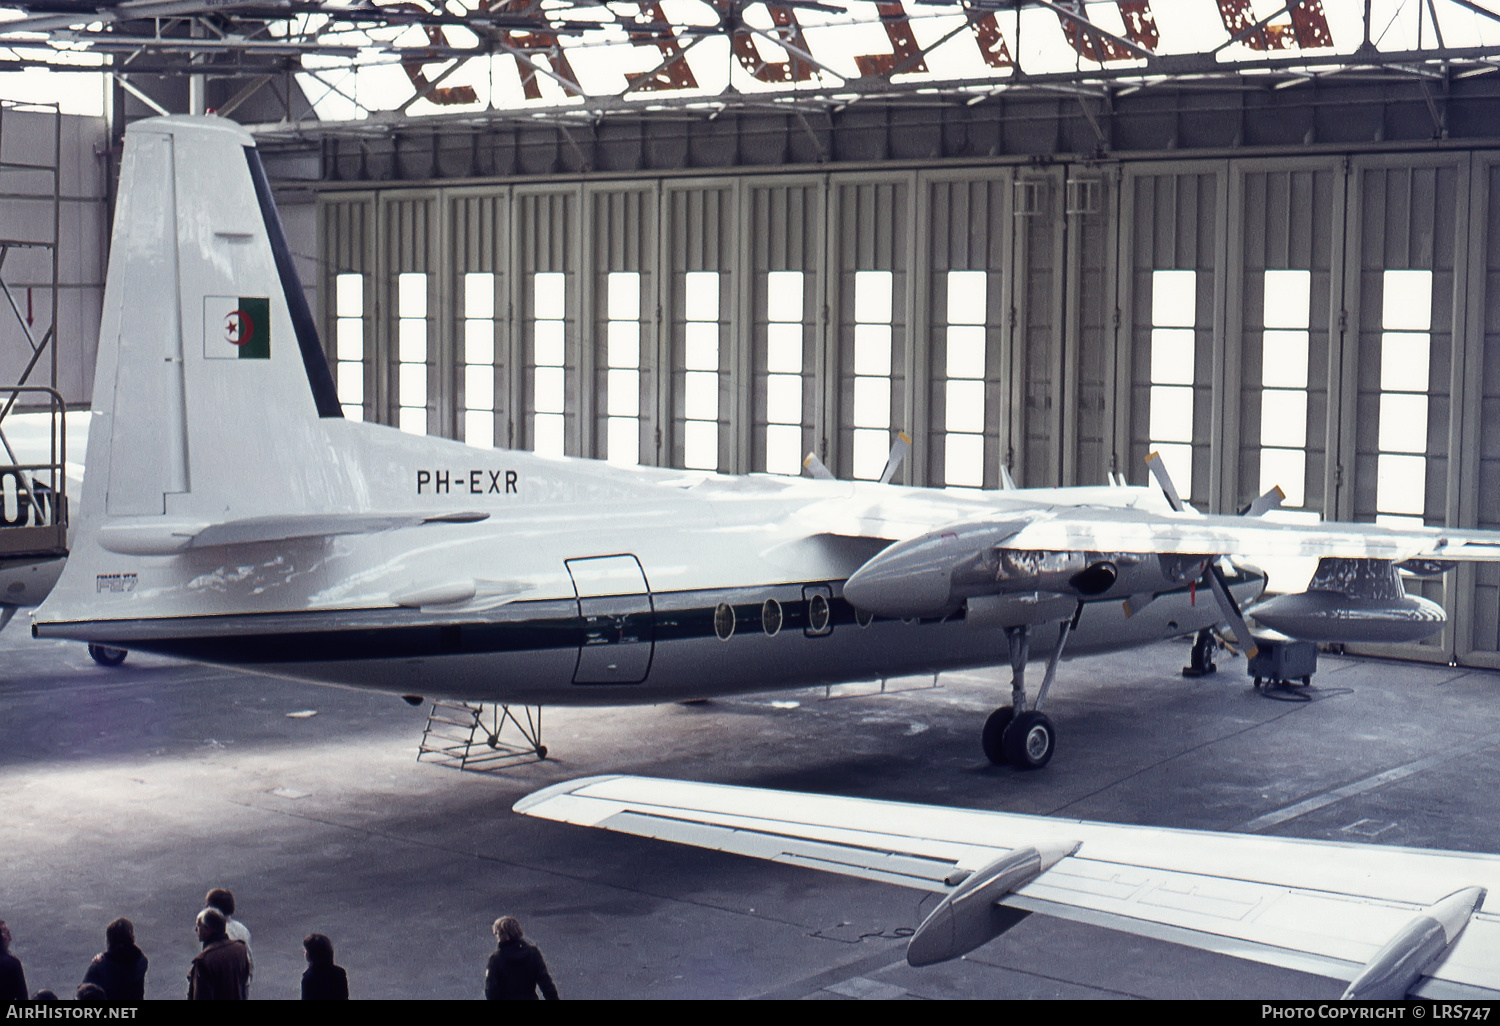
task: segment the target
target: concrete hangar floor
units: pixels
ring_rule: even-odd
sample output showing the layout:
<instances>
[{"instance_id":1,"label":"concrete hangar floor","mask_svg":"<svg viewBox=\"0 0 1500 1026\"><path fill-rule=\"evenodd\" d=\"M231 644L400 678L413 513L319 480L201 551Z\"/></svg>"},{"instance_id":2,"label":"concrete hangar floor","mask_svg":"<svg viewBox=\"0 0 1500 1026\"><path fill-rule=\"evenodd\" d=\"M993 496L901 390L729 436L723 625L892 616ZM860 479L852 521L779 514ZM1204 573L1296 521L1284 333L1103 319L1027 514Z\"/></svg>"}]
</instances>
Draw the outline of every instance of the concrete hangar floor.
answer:
<instances>
[{"instance_id":1,"label":"concrete hangar floor","mask_svg":"<svg viewBox=\"0 0 1500 1026\"><path fill-rule=\"evenodd\" d=\"M944 675L936 686L883 695L784 693L699 704L617 709L547 709L548 760L489 773L463 772L415 760L427 713L392 696L302 685L135 654L119 669L96 667L80 644L34 641L15 628L0 634L0 914L9 924L31 988L72 994L112 917L129 916L150 959L147 998L181 998L195 945L191 923L209 886L232 888L255 941L254 998L296 998L306 932L329 934L357 998L480 998L493 918L514 913L543 951L564 998L757 997L805 998L968 997L1335 998L1341 983L1035 915L961 961L919 970L904 965L904 935L932 906L915 891L517 816L509 808L523 794L557 781L595 773L621 772L1116 821L1479 851L1500 849L1500 673L1323 656L1309 703L1267 701L1227 654L1217 676L1184 680L1185 643L1065 663L1048 704L1061 736L1053 764L1035 774L988 766L976 741L983 718L1009 691L1001 670Z\"/></svg>"}]
</instances>

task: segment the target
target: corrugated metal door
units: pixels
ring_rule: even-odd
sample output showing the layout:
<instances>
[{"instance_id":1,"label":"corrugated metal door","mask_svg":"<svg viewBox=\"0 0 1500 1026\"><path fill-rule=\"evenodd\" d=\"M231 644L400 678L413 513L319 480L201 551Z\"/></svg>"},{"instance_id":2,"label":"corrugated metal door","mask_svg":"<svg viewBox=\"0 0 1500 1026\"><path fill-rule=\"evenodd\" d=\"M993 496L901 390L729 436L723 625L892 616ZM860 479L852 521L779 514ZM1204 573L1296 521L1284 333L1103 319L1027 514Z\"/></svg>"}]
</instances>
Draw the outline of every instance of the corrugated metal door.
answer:
<instances>
[{"instance_id":1,"label":"corrugated metal door","mask_svg":"<svg viewBox=\"0 0 1500 1026\"><path fill-rule=\"evenodd\" d=\"M584 264L590 271L582 290L582 324L588 325L580 362L582 373L593 381L593 438L584 440L583 454L628 464L663 464L663 442L656 411L659 371L657 344L661 311L657 287L658 193L654 187L589 186L585 189Z\"/></svg>"},{"instance_id":2,"label":"corrugated metal door","mask_svg":"<svg viewBox=\"0 0 1500 1026\"><path fill-rule=\"evenodd\" d=\"M664 351L657 364L670 369L670 383L663 378L653 397L658 422L666 428L664 464L744 473L750 468L737 460L738 447L729 426L739 433L748 432L749 417L736 415L738 391L750 374L740 366L749 356L749 342L741 328L738 187L721 179L711 182L673 182L664 191L661 253L666 266L659 305L665 314Z\"/></svg>"},{"instance_id":3,"label":"corrugated metal door","mask_svg":"<svg viewBox=\"0 0 1500 1026\"><path fill-rule=\"evenodd\" d=\"M926 344L917 355L926 362L928 416L923 437L915 437L916 451L925 457L925 473L914 475L919 483L932 486L956 485L996 488L1000 485L999 466L1013 457L1001 444L1011 419L1010 340L1011 279L1008 258L1012 248L1012 171L1007 168L981 173L923 175L921 182L923 209L919 212L926 299L924 314Z\"/></svg>"},{"instance_id":4,"label":"corrugated metal door","mask_svg":"<svg viewBox=\"0 0 1500 1026\"><path fill-rule=\"evenodd\" d=\"M1340 421L1337 454L1344 475L1332 513L1340 519L1362 520L1400 518L1437 526L1457 522L1457 479L1450 474L1449 457L1461 427L1452 405L1455 378L1463 375L1462 360L1454 362L1455 339L1462 339L1466 306L1454 284L1467 276L1470 187L1468 156L1357 157L1351 164L1347 225L1348 253L1344 271L1346 326L1338 381ZM1447 662L1454 650L1452 626L1441 634L1420 644L1378 647L1382 653ZM1453 609L1452 579L1408 583L1408 588Z\"/></svg>"},{"instance_id":5,"label":"corrugated metal door","mask_svg":"<svg viewBox=\"0 0 1500 1026\"><path fill-rule=\"evenodd\" d=\"M374 362L385 386L377 385L378 404L372 409L377 420L423 434L452 434L452 391L438 386L452 377L451 338L448 329L448 291L444 286L449 267L442 255L440 200L437 192L406 190L379 194L380 234L378 252L378 281L374 284L377 306L373 322Z\"/></svg>"},{"instance_id":6,"label":"corrugated metal door","mask_svg":"<svg viewBox=\"0 0 1500 1026\"><path fill-rule=\"evenodd\" d=\"M452 392L458 438L475 445L514 446L517 433L518 409L513 405L521 364L513 347L509 307L510 201L508 190L450 190L445 192L449 221L448 236L452 265L451 279L453 290L451 329L453 376L442 384Z\"/></svg>"},{"instance_id":7,"label":"corrugated metal door","mask_svg":"<svg viewBox=\"0 0 1500 1026\"><path fill-rule=\"evenodd\" d=\"M1143 462L1152 450L1162 451L1181 495L1202 508L1215 506L1212 484L1217 478L1213 387L1223 329L1221 266L1227 169L1224 164L1171 163L1126 166L1121 181L1118 287L1120 324L1116 362L1115 440L1124 449L1121 470L1130 484L1146 484L1150 476Z\"/></svg>"},{"instance_id":8,"label":"corrugated metal door","mask_svg":"<svg viewBox=\"0 0 1500 1026\"><path fill-rule=\"evenodd\" d=\"M800 474L802 457L815 450L826 463L829 457L828 429L823 418L825 386L827 305L825 292L826 180L820 175L788 178L753 179L745 184L741 204L741 261L746 270L739 284L739 299L750 331L748 360L740 356L751 385L748 397L740 394L738 409L748 409L750 417L737 423L735 432L736 466L746 471Z\"/></svg>"},{"instance_id":9,"label":"corrugated metal door","mask_svg":"<svg viewBox=\"0 0 1500 1026\"><path fill-rule=\"evenodd\" d=\"M1010 356L1010 422L1004 444L1004 462L1010 464L1016 480L1023 488L1063 485L1061 452L1064 374L1064 305L1066 285L1066 227L1063 168L1019 170L1015 179L1012 211L1015 220L1011 264L1013 302L1009 312L1013 341Z\"/></svg>"},{"instance_id":10,"label":"corrugated metal door","mask_svg":"<svg viewBox=\"0 0 1500 1026\"><path fill-rule=\"evenodd\" d=\"M909 223L912 182L908 175L835 176L830 182L828 236L830 322L835 325L825 373L838 384L837 396L825 394L825 402L838 402L827 414L827 422L837 425L837 435L826 433L832 450L830 467L838 477L876 479L898 430L909 430L914 422L908 378L912 231ZM910 466L902 466L898 480L909 480Z\"/></svg>"},{"instance_id":11,"label":"corrugated metal door","mask_svg":"<svg viewBox=\"0 0 1500 1026\"><path fill-rule=\"evenodd\" d=\"M1109 166L1071 167L1065 184L1064 209L1067 230L1066 279L1063 348L1061 445L1061 481L1069 486L1106 484L1109 471L1118 469L1108 401L1114 390L1116 345L1114 325L1118 223L1116 213L1118 170Z\"/></svg>"},{"instance_id":12,"label":"corrugated metal door","mask_svg":"<svg viewBox=\"0 0 1500 1026\"><path fill-rule=\"evenodd\" d=\"M318 203L321 280L319 284L321 332L325 353L334 369L341 402L360 409L364 419L374 419L374 411L383 408L386 376L376 371L380 361L374 359L372 331L376 317L377 291L374 287L377 259L376 198L373 192L350 194L319 194ZM341 276L357 275L358 288L340 288Z\"/></svg>"},{"instance_id":13,"label":"corrugated metal door","mask_svg":"<svg viewBox=\"0 0 1500 1026\"><path fill-rule=\"evenodd\" d=\"M1220 509L1238 510L1274 485L1287 493L1283 508L1324 514L1337 469L1326 457L1338 423L1330 415L1330 374L1337 371L1336 329L1342 302L1342 276L1336 270L1344 260L1345 176L1340 159L1333 158L1290 163L1286 159L1234 163L1230 179L1228 271L1226 286L1224 464L1238 473L1227 473L1218 496Z\"/></svg>"},{"instance_id":14,"label":"corrugated metal door","mask_svg":"<svg viewBox=\"0 0 1500 1026\"><path fill-rule=\"evenodd\" d=\"M1455 449L1454 469L1458 487L1458 525L1500 530L1500 158L1487 153L1472 156L1467 279L1463 292L1466 304L1463 333L1455 332L1455 420L1460 431ZM1500 668L1500 564L1481 563L1462 567L1453 575L1453 631L1457 659L1464 664Z\"/></svg>"},{"instance_id":15,"label":"corrugated metal door","mask_svg":"<svg viewBox=\"0 0 1500 1026\"><path fill-rule=\"evenodd\" d=\"M512 194L513 228L510 285L511 334L518 344L519 389L514 384L510 404L521 413L516 418L516 447L536 450L540 439L543 449L576 456L590 451L592 418L579 415L593 396L579 365L583 348L579 335L582 282L590 276L580 274L582 193L576 188L517 187Z\"/></svg>"}]
</instances>

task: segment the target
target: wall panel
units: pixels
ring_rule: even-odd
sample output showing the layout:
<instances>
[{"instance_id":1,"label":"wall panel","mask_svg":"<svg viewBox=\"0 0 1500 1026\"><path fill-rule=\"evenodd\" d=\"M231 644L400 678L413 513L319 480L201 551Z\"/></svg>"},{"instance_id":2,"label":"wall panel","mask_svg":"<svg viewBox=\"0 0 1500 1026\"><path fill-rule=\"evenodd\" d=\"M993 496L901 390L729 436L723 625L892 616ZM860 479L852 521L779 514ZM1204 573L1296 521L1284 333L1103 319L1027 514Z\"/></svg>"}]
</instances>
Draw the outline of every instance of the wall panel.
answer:
<instances>
[{"instance_id":1,"label":"wall panel","mask_svg":"<svg viewBox=\"0 0 1500 1026\"><path fill-rule=\"evenodd\" d=\"M839 383L835 407L827 407L833 396L824 396L828 422L838 425L836 431L826 431L833 459L828 465L840 477L855 476L855 431L876 428L855 428L857 378L874 379L883 375L859 375L856 358L857 319L860 315L858 290L861 272L876 272L890 275L889 315L881 318L889 327L889 399L886 420L887 449L898 431L909 431L913 423L908 388L908 324L911 302L910 206L913 188L910 176L835 176L829 186L829 321L834 327L827 356L826 374Z\"/></svg>"},{"instance_id":2,"label":"wall panel","mask_svg":"<svg viewBox=\"0 0 1500 1026\"><path fill-rule=\"evenodd\" d=\"M748 377L741 365L748 357L748 339L744 340L742 357L739 265L739 192L733 183L717 181L710 184L674 183L663 191L661 256L664 264L661 300L664 351L658 355L658 364L667 371L655 396L656 415L665 432L663 464L686 466L688 343L688 274L716 274L717 290L712 303L716 315L717 363L715 468L745 473L749 467L740 463L731 427L747 419L735 414L747 405L738 395Z\"/></svg>"},{"instance_id":3,"label":"wall panel","mask_svg":"<svg viewBox=\"0 0 1500 1026\"><path fill-rule=\"evenodd\" d=\"M982 434L982 481L985 488L1000 487L1000 466L1010 456L1002 447L1002 427L1010 422L1010 253L1013 246L1011 204L1013 177L1008 168L980 175L937 174L922 177L921 188L926 207L925 232L920 241L929 283L925 338L927 344L914 355L925 364L929 376L927 430L913 436L915 446L926 453L926 473L921 483L941 487L947 480L948 430L950 397L948 340L950 323L948 271L976 271L984 274L984 340Z\"/></svg>"},{"instance_id":4,"label":"wall panel","mask_svg":"<svg viewBox=\"0 0 1500 1026\"><path fill-rule=\"evenodd\" d=\"M366 409L373 420L397 419L394 282L406 270L430 275L430 430L453 434L465 409L460 283L468 272L495 274L497 443L534 447L536 274L563 274L563 446L570 455L608 456L610 275L639 274L638 460L683 466L688 433L712 422L720 471L766 471L773 429L781 441L774 469L795 474L803 452L816 452L838 477L866 476L900 429L913 433L914 449L896 480L942 487L949 482L950 433L977 464L975 484L996 488L1006 465L1022 485L1096 484L1115 472L1140 485L1152 437L1154 302L1159 272L1191 272L1189 464L1194 504L1231 512L1260 494L1269 427L1266 349L1268 325L1268 275L1306 272L1306 367L1301 489L1306 512L1367 521L1379 514L1386 273L1411 270L1431 275L1431 309L1420 515L1429 523L1500 527L1500 357L1499 159L1478 152L973 166L575 180L320 195L324 293L340 272L369 276ZM1441 583L1410 586L1447 604L1454 628L1431 644L1381 651L1500 666L1500 572L1478 566ZM716 373L687 363L688 328L701 340L710 315L717 338L718 403L688 411L688 374ZM978 272L984 288L981 323L954 321L950 273ZM978 329L983 339L979 369L950 374L949 333L955 326ZM690 275L716 275L717 305L689 317ZM889 300L875 315L860 309L859 282L874 272ZM883 397L879 425L856 425L857 393ZM859 339L889 338L874 361ZM772 379L780 397L779 421L770 416ZM982 408L965 421L961 402Z\"/></svg>"},{"instance_id":5,"label":"wall panel","mask_svg":"<svg viewBox=\"0 0 1500 1026\"><path fill-rule=\"evenodd\" d=\"M1456 481L1449 473L1455 367L1455 339L1462 339L1465 310L1454 282L1466 276L1470 161L1466 155L1359 158L1351 163L1347 225L1348 253L1344 268L1345 322L1342 362L1338 459L1343 471L1334 514L1343 519L1372 520L1389 510L1391 491L1421 493L1410 511L1430 526L1452 523L1456 517ZM1407 418L1393 418L1387 409L1392 375L1415 376L1417 367L1384 367L1388 319L1400 316L1406 305L1385 302L1390 272L1413 271L1430 275L1427 339L1426 386L1418 395L1426 404L1424 480L1414 488L1382 489L1380 479L1393 420L1408 428L1422 428ZM1421 644L1375 647L1382 653L1446 661L1454 650L1452 627ZM1409 591L1438 601L1451 611L1453 580L1407 581Z\"/></svg>"},{"instance_id":6,"label":"wall panel","mask_svg":"<svg viewBox=\"0 0 1500 1026\"><path fill-rule=\"evenodd\" d=\"M737 422L734 433L740 467L753 471L764 471L768 468L769 386L768 313L771 307L769 274L791 272L801 277L800 319L802 347L800 373L799 455L816 452L826 464L830 458L830 431L825 420L827 325L826 273L827 179L821 175L746 180L741 195L741 224L740 261L747 271L741 277L740 307L749 330L750 356L744 367L750 375L749 416ZM784 426L790 426L791 414L781 415Z\"/></svg>"},{"instance_id":7,"label":"wall panel","mask_svg":"<svg viewBox=\"0 0 1500 1026\"><path fill-rule=\"evenodd\" d=\"M513 227L510 267L512 333L519 343L518 365L522 371L518 399L517 447L528 449L536 448L536 273L559 273L565 276L564 322L564 452L570 456L591 452L593 418L580 412L592 408L592 376L582 371L584 346L579 333L583 300L581 296L592 276L581 274L581 191L576 187L516 187L512 195Z\"/></svg>"},{"instance_id":8,"label":"wall panel","mask_svg":"<svg viewBox=\"0 0 1500 1026\"><path fill-rule=\"evenodd\" d=\"M1322 515L1338 469L1327 457L1337 438L1337 419L1330 417L1330 374L1337 370L1336 330L1343 286L1333 268L1343 255L1344 197L1345 175L1340 161L1323 159L1293 164L1287 161L1235 163L1231 174L1225 347L1226 379L1226 473L1219 497L1222 509L1240 509L1261 494L1265 351L1264 347L1267 271L1304 271L1308 273L1305 466L1301 480L1266 480L1303 499L1299 508Z\"/></svg>"}]
</instances>

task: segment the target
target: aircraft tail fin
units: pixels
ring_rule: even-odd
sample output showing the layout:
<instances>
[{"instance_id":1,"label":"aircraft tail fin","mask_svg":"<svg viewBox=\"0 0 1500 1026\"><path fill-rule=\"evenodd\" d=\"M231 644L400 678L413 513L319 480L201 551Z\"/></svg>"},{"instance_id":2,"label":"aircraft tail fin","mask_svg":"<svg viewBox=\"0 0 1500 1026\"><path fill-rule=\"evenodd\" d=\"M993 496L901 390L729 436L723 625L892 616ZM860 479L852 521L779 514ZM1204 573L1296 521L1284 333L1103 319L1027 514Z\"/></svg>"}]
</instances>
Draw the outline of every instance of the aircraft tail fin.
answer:
<instances>
[{"instance_id":1,"label":"aircraft tail fin","mask_svg":"<svg viewBox=\"0 0 1500 1026\"><path fill-rule=\"evenodd\" d=\"M107 518L189 518L209 521L346 508L352 496L338 487L338 466L319 421L342 416L337 395L252 136L238 126L217 117L164 117L137 122L127 131L101 327L88 455L89 483L80 513L85 522Z\"/></svg>"}]
</instances>

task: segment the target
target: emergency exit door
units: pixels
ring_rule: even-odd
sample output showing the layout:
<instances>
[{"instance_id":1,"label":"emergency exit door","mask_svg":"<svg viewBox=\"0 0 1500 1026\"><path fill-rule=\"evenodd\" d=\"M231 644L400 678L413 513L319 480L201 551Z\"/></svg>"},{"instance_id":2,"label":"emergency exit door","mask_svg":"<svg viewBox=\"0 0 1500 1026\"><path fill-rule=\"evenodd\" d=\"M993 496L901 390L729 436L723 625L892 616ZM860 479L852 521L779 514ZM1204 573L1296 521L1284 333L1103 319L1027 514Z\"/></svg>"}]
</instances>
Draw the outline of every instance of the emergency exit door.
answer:
<instances>
[{"instance_id":1,"label":"emergency exit door","mask_svg":"<svg viewBox=\"0 0 1500 1026\"><path fill-rule=\"evenodd\" d=\"M627 554L567 560L566 564L575 588L583 632L573 683L581 685L600 684L631 684L643 682L649 672L654 646L654 611L647 581L636 557Z\"/></svg>"}]
</instances>

